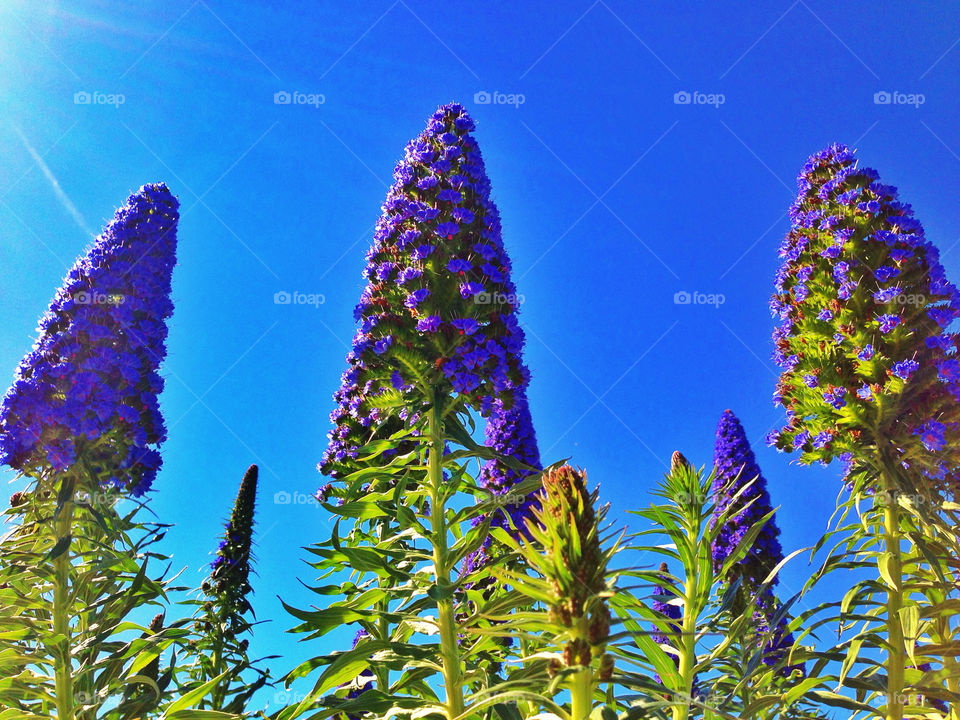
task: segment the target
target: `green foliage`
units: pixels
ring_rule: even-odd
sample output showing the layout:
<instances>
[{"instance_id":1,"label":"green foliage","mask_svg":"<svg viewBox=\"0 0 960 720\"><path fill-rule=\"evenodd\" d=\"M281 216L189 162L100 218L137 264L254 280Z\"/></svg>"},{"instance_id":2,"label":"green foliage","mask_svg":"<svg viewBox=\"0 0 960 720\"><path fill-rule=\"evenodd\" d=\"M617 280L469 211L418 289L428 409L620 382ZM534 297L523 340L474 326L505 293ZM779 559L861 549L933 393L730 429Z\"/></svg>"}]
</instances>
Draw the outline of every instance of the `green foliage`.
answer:
<instances>
[{"instance_id":1,"label":"green foliage","mask_svg":"<svg viewBox=\"0 0 960 720\"><path fill-rule=\"evenodd\" d=\"M258 468L253 464L244 475L209 578L204 581L196 599L185 601L183 605L194 610L192 630L184 647L187 662L177 675L177 703L183 703L185 698L195 698L195 705L199 710L225 712L232 716L250 716L249 705L255 693L270 682L270 672L260 664L277 656L251 660L248 653L249 639L257 622L248 595L253 592L249 579L252 561L251 555L258 476Z\"/></svg>"},{"instance_id":2,"label":"green foliage","mask_svg":"<svg viewBox=\"0 0 960 720\"><path fill-rule=\"evenodd\" d=\"M960 668L956 656L960 641L956 619L960 600L960 541L955 530L960 524L959 505L919 493L908 496L897 489L910 481L904 468L873 462L852 478L852 492L840 501L833 526L816 547L826 553L807 585L807 592L829 575L850 587L841 600L806 612L800 617L809 632L824 626L834 631L836 639L831 648L818 651L817 696L823 703L844 709L852 719L901 717L956 718L956 712L947 709L960 701ZM891 693L891 681L898 689Z\"/></svg>"},{"instance_id":3,"label":"green foliage","mask_svg":"<svg viewBox=\"0 0 960 720\"><path fill-rule=\"evenodd\" d=\"M619 683L642 694L628 699L628 716L682 719L697 717L714 718L820 717L802 709L803 692L790 692L796 685L789 668L809 658L809 650L796 646L781 657L772 658L764 650L774 638L757 633L754 620L755 602L749 602L740 610L737 599L739 584L723 582L750 550L753 542L772 513L750 526L740 546L715 574L712 559L712 545L728 515L722 514L714 524L710 522L715 507L711 489L715 476L693 468L680 454L675 454L670 473L652 494L662 501L634 513L652 526L634 535L626 550L660 559L679 570L651 569L647 565L622 571L622 576L638 583L628 592L616 593L612 605L624 624L627 642L615 645L623 670L615 677ZM766 590L786 560L772 571L758 590ZM736 501L751 483L743 483L734 497ZM644 590L660 602L651 602L640 593ZM671 615L658 603L677 608ZM780 609L786 614L789 603Z\"/></svg>"},{"instance_id":4,"label":"green foliage","mask_svg":"<svg viewBox=\"0 0 960 720\"><path fill-rule=\"evenodd\" d=\"M307 548L321 583L311 588L320 598L341 594L342 598L313 609L286 608L301 623L293 630L313 640L344 624L355 623L366 632L353 649L312 658L290 671L285 682L316 674L312 691L301 701L277 713L279 720L306 717L317 720L342 713L357 717L361 712L402 717L437 715L452 718L498 705L492 690L529 691L530 668L507 668L520 648L505 645L494 630L492 617L526 608L528 602L520 592L495 587L494 569L519 563L519 555L505 551L492 562L469 573L463 572L463 560L493 534L505 549L511 541L509 534L489 528L489 516L506 510L501 500L477 485L469 463L492 458L493 452L472 440L470 414L463 402L437 397L427 387L430 408L415 425L362 447L359 460L362 467L338 481L323 506L337 518L330 539ZM368 668L374 676L367 690L348 683ZM540 485L537 475L514 489L522 497ZM511 466L518 466L510 457L501 460Z\"/></svg>"},{"instance_id":5,"label":"green foliage","mask_svg":"<svg viewBox=\"0 0 960 720\"><path fill-rule=\"evenodd\" d=\"M0 668L4 669L0 692L0 717L49 718L56 708L56 716L90 720L123 720L140 717L155 709L170 693L171 670L161 666L161 656L183 632L182 624L163 627L156 617L151 628L133 620L149 607L162 608L169 587L164 570L155 575L153 569L168 560L152 548L166 532L163 525L138 521L143 504L102 489L98 477L80 474L27 478L27 488L15 494L6 516L8 529L0 542Z\"/></svg>"},{"instance_id":6,"label":"green foliage","mask_svg":"<svg viewBox=\"0 0 960 720\"><path fill-rule=\"evenodd\" d=\"M533 516L518 541L508 541L524 558L531 574L498 570L498 578L527 597L533 606L531 610L498 617L496 627L502 637L525 637L531 653L525 662L538 664L546 660L550 682L544 694L553 699L557 689L568 688L572 697L568 716L573 720L581 720L591 714L601 682L610 682L614 667L613 656L605 651L610 638L611 617L608 602L614 591L608 565L618 549L601 528L608 507L595 508L599 492L587 490L586 473L566 466L545 472Z\"/></svg>"}]
</instances>

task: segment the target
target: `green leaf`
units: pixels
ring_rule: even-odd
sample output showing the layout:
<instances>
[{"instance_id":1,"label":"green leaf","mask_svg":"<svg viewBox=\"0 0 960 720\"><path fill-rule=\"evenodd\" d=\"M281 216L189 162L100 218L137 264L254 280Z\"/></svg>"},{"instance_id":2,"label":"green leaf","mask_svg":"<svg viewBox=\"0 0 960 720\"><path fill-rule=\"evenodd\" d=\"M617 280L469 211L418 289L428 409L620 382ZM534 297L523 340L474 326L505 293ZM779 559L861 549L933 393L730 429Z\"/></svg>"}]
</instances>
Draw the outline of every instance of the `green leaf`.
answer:
<instances>
[{"instance_id":1,"label":"green leaf","mask_svg":"<svg viewBox=\"0 0 960 720\"><path fill-rule=\"evenodd\" d=\"M878 557L877 563L879 571L887 586L895 591L899 591L899 586L893 577L890 571L890 564L894 557L892 552L887 551Z\"/></svg>"},{"instance_id":2,"label":"green leaf","mask_svg":"<svg viewBox=\"0 0 960 720\"><path fill-rule=\"evenodd\" d=\"M192 705L200 701L208 694L224 679L229 675L231 671L226 671L220 675L184 694L170 705L166 710L164 717L168 720L173 717L177 717L180 720L189 720L184 716L180 715L176 715L177 711L190 709ZM202 712L197 710L190 710L193 712Z\"/></svg>"}]
</instances>

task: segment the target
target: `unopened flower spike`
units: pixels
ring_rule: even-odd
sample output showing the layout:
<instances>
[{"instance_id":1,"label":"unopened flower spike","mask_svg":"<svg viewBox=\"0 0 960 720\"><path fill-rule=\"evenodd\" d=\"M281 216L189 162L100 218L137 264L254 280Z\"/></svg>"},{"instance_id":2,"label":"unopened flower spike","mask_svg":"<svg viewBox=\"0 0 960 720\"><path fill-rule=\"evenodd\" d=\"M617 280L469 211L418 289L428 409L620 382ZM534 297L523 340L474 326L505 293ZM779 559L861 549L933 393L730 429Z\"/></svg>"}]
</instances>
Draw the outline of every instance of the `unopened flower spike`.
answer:
<instances>
[{"instance_id":1,"label":"unopened flower spike","mask_svg":"<svg viewBox=\"0 0 960 720\"><path fill-rule=\"evenodd\" d=\"M599 527L606 509L595 510L599 493L587 490L586 473L566 465L544 473L540 507L533 510L534 519L529 521L530 532L542 546L545 555L538 569L551 586L553 597L549 610L550 621L566 629L560 666L595 668L597 680L609 680L613 670L613 658L606 651L610 627L610 612L604 595L606 591L607 556L601 545Z\"/></svg>"},{"instance_id":2,"label":"unopened flower spike","mask_svg":"<svg viewBox=\"0 0 960 720\"><path fill-rule=\"evenodd\" d=\"M241 482L230 518L211 567L209 593L219 599L222 607L232 614L242 614L251 608L247 596L252 590L249 580L252 538L258 478L258 466L250 465Z\"/></svg>"},{"instance_id":3,"label":"unopened flower spike","mask_svg":"<svg viewBox=\"0 0 960 720\"><path fill-rule=\"evenodd\" d=\"M673 474L682 469L690 469L691 465L684 455L678 451L674 451L671 458L670 473Z\"/></svg>"}]
</instances>

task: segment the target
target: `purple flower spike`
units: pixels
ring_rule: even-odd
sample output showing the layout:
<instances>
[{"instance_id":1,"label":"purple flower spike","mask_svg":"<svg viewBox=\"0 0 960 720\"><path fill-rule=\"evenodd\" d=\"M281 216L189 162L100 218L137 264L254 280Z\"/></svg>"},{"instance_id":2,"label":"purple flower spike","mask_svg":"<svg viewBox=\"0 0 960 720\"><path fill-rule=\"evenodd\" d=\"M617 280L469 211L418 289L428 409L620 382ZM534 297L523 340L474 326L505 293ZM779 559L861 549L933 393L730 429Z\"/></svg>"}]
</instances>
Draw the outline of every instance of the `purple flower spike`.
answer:
<instances>
[{"instance_id":1,"label":"purple flower spike","mask_svg":"<svg viewBox=\"0 0 960 720\"><path fill-rule=\"evenodd\" d=\"M490 186L478 145L470 134L474 124L461 105L452 104L440 108L427 122L426 130L411 142L395 171L367 257L366 286L354 313L360 330L348 358L349 368L334 398L337 406L330 417L334 425L320 467L322 473L338 478L364 466L359 449L372 440L387 438L421 420L425 399L418 396L419 388L429 384L445 395L456 396L486 417L497 400L512 408L514 393L527 387L528 373L521 360L524 336L510 299L517 295L509 274L510 264L502 240L498 210L490 198ZM401 392L408 401L396 409L382 409L377 396ZM495 262L496 275L482 274L477 266ZM393 372L398 370L407 381L397 388Z\"/></svg>"},{"instance_id":2,"label":"purple flower spike","mask_svg":"<svg viewBox=\"0 0 960 720\"><path fill-rule=\"evenodd\" d=\"M31 476L48 468L67 472L81 456L102 484L141 495L149 489L162 462L157 448L167 436L157 397L165 385L158 371L166 353L167 319L172 315L171 276L175 263L178 202L163 183L144 186L120 208L86 255L76 261L39 324L40 335L31 351L21 361L13 384L0 404L0 462Z\"/></svg>"},{"instance_id":3,"label":"purple flower spike","mask_svg":"<svg viewBox=\"0 0 960 720\"><path fill-rule=\"evenodd\" d=\"M844 471L859 475L864 468L862 458L874 448L889 447L910 467L911 492L960 493L960 370L957 337L949 328L960 315L960 292L947 279L936 247L926 238L923 227L892 186L881 184L876 171L860 166L849 148L834 144L808 159L798 179L799 194L790 209L792 227L779 249L783 262L775 277L776 294L771 303L781 324L774 334L775 356L782 369L775 397L788 411L788 422L776 435L776 446L782 450L799 452L803 463L824 462L845 456ZM817 377L817 387L808 380Z\"/></svg>"},{"instance_id":4,"label":"purple flower spike","mask_svg":"<svg viewBox=\"0 0 960 720\"><path fill-rule=\"evenodd\" d=\"M715 501L713 526L722 513L726 512L735 496L743 486L752 483L737 500L737 507L746 507L742 511L735 508L712 546L714 566L717 571L726 560L739 546L751 526L771 511L771 503L765 481L740 421L731 410L725 410L717 426L714 456L716 474L713 487ZM730 581L738 577L742 579L744 587L756 589L782 558L782 550L778 539L779 531L771 518L759 534L746 558L735 566Z\"/></svg>"},{"instance_id":5,"label":"purple flower spike","mask_svg":"<svg viewBox=\"0 0 960 720\"><path fill-rule=\"evenodd\" d=\"M535 494L521 495L512 492L512 488L534 472L542 469L537 441L525 392L518 390L514 395L514 406L506 410L501 400L494 401L485 432L485 444L501 455L514 459L533 469L524 471L508 467L500 460L489 460L481 469L480 484L497 496L503 499L504 512L497 512L490 520L492 526L509 529L511 520L514 526L523 530L526 518L531 516L531 509L536 503ZM488 536L483 545L465 560L464 573L472 572L486 562L491 548L492 539ZM483 518L478 518L474 524L482 522Z\"/></svg>"},{"instance_id":6,"label":"purple flower spike","mask_svg":"<svg viewBox=\"0 0 960 720\"><path fill-rule=\"evenodd\" d=\"M740 421L731 410L725 410L717 426L714 459L716 473L713 486L715 506L711 527L715 526L724 513L728 513L712 548L714 570L719 571L728 558L741 546L750 528L772 511L766 480L761 472ZM751 603L755 603L754 614L760 638L764 635L777 608L778 602L773 591L779 580L776 576L765 590L760 587L769 574L784 558L778 537L780 533L774 518L767 520L744 559L734 565L721 580L726 585L741 580L734 611L739 614ZM774 665L794 642L782 619L771 641L763 641L764 663ZM812 443L829 441L829 437L817 437ZM795 668L784 668L786 675Z\"/></svg>"}]
</instances>

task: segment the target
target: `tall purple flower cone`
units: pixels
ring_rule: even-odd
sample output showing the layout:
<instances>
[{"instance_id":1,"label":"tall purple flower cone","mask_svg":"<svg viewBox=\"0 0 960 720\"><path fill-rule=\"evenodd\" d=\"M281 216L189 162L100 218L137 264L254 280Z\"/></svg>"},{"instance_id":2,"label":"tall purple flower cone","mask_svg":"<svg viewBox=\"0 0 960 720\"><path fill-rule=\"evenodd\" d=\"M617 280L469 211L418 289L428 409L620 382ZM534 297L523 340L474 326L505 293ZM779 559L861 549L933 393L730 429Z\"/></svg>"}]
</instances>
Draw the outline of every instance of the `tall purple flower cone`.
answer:
<instances>
[{"instance_id":1,"label":"tall purple flower cone","mask_svg":"<svg viewBox=\"0 0 960 720\"><path fill-rule=\"evenodd\" d=\"M876 453L909 469L915 489L954 492L960 487L960 365L957 355L957 335L947 329L960 314L960 292L946 278L936 247L928 241L910 206L898 200L896 188L879 183L877 171L859 166L852 151L844 145L832 145L808 159L798 179L799 194L790 211L792 226L779 251L784 263L777 274L771 309L781 322L774 334L776 362L783 368L775 399L787 409L787 425L769 439L783 450L800 452L802 462L858 461Z\"/></svg>"},{"instance_id":2,"label":"tall purple flower cone","mask_svg":"<svg viewBox=\"0 0 960 720\"><path fill-rule=\"evenodd\" d=\"M723 412L717 426L714 455L715 477L712 489L715 501L712 528L724 513L730 511L712 547L714 570L719 571L724 563L742 544L749 529L773 509L766 483L741 423L733 412L728 409ZM733 566L723 582L728 585L740 579L741 585L733 611L739 615L750 602L755 602L754 619L759 636L770 634L764 645L764 663L775 665L793 644L793 637L786 626L786 618L782 619L771 629L769 619L775 615L778 605L773 589L780 580L775 576L767 589L761 592L760 587L768 575L784 558L778 537L780 532L772 516L764 525L746 556Z\"/></svg>"},{"instance_id":3,"label":"tall purple flower cone","mask_svg":"<svg viewBox=\"0 0 960 720\"><path fill-rule=\"evenodd\" d=\"M103 486L119 488L140 496L149 489L162 460L157 449L167 434L157 399L165 383L157 371L166 354L167 319L172 314L171 277L175 262L178 203L164 183L147 185L129 197L85 256L78 258L39 324L39 338L17 368L14 382L0 405L0 462L31 476L48 471L68 471L81 456Z\"/></svg>"},{"instance_id":4,"label":"tall purple flower cone","mask_svg":"<svg viewBox=\"0 0 960 720\"><path fill-rule=\"evenodd\" d=\"M712 488L715 502L712 527L722 514L729 511L729 515L712 547L714 568L717 572L729 556L741 546L749 528L772 510L766 481L761 472L740 421L730 409L723 412L717 426L714 455L716 473ZM778 537L780 532L772 517L754 540L753 546L743 560L735 565L727 582L741 580L745 590L753 594L769 573L784 558ZM747 483L751 483L736 500L736 506L731 509L733 498ZM778 582L775 577L772 586Z\"/></svg>"},{"instance_id":5,"label":"tall purple flower cone","mask_svg":"<svg viewBox=\"0 0 960 720\"><path fill-rule=\"evenodd\" d=\"M490 198L490 186L478 146L471 134L475 124L461 105L443 105L430 119L425 130L407 146L385 201L364 274L368 282L354 313L359 326L336 399L328 447L319 466L322 473L339 478L362 466L358 458L361 446L374 439L385 438L416 421L422 411L426 387L447 395L456 395L487 416L499 399L507 409L514 405L513 392L526 386L529 374L520 359L525 338L517 320L517 296L510 276L510 261L503 246L498 210Z\"/></svg>"}]
</instances>

